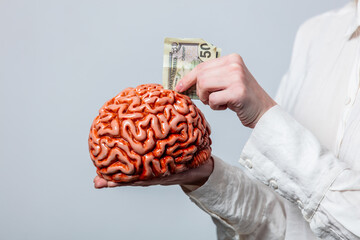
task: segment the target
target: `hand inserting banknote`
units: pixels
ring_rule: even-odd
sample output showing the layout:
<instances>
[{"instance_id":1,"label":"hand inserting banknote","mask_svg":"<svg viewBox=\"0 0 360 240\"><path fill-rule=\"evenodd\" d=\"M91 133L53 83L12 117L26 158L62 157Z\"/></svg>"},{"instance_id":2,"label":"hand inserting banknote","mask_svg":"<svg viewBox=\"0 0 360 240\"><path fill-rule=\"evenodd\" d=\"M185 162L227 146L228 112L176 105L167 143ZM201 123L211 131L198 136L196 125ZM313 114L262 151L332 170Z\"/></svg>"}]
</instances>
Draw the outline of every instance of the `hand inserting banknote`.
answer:
<instances>
[{"instance_id":1,"label":"hand inserting banknote","mask_svg":"<svg viewBox=\"0 0 360 240\"><path fill-rule=\"evenodd\" d=\"M207 42L202 39L196 38L186 38L182 39L178 38L165 38L164 43L163 68L163 88L168 89L174 90L177 83L182 78L200 63L213 59L220 57L221 49ZM183 93L193 99L199 99L196 93L196 87L195 85Z\"/></svg>"}]
</instances>

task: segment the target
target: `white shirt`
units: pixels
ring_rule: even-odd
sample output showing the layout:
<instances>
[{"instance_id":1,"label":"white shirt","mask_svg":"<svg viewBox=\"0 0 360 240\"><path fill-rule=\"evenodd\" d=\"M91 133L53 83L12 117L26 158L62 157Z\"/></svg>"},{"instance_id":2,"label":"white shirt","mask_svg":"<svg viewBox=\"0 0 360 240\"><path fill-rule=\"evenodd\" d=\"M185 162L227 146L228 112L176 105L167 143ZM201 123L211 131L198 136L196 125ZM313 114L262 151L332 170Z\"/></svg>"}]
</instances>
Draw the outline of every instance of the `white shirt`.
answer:
<instances>
[{"instance_id":1,"label":"white shirt","mask_svg":"<svg viewBox=\"0 0 360 240\"><path fill-rule=\"evenodd\" d=\"M201 187L187 194L198 206L211 215L216 226L219 239L287 239L291 240L318 239L360 239L360 97L358 93L360 73L360 3L353 1L340 10L329 12L309 20L301 26L297 34L289 70L282 80L276 99L278 104L265 113L255 127L240 157L240 162L247 171L228 165L215 156L214 171L207 182Z\"/></svg>"}]
</instances>

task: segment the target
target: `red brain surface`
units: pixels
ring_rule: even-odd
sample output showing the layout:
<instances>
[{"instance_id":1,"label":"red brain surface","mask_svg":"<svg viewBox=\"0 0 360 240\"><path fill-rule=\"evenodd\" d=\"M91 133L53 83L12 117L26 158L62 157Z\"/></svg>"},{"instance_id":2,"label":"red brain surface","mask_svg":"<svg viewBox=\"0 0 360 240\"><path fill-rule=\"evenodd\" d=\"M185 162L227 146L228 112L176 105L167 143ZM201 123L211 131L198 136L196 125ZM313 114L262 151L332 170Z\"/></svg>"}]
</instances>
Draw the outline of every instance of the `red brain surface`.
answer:
<instances>
[{"instance_id":1,"label":"red brain surface","mask_svg":"<svg viewBox=\"0 0 360 240\"><path fill-rule=\"evenodd\" d=\"M171 90L163 89L161 85L153 84L146 84L133 88L127 88L103 105L99 111L99 115L95 118L90 129L90 133L88 142L91 159L97 168L97 174L108 181L121 182L131 182L165 176L185 171L197 167L209 159L211 152L210 128L206 120L201 112L188 97Z\"/></svg>"}]
</instances>

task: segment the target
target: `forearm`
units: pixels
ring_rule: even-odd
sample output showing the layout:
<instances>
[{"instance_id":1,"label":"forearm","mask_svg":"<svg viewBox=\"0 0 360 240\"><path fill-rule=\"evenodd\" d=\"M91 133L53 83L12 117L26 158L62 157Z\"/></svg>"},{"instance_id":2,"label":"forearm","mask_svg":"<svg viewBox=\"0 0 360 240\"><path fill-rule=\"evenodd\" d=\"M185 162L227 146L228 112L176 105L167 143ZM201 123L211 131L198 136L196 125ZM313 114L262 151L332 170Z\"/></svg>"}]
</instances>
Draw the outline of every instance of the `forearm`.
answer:
<instances>
[{"instance_id":1,"label":"forearm","mask_svg":"<svg viewBox=\"0 0 360 240\"><path fill-rule=\"evenodd\" d=\"M191 192L187 192L191 200L212 217L218 228L219 238L226 235L228 239L237 239L240 235L242 239L252 238L255 239L283 239L285 232L285 217L282 204L274 193L261 184L258 184L243 173L240 169L227 164L219 159L215 157L214 166L214 171L205 184L199 188ZM272 225L271 231L267 228Z\"/></svg>"},{"instance_id":2,"label":"forearm","mask_svg":"<svg viewBox=\"0 0 360 240\"><path fill-rule=\"evenodd\" d=\"M315 234L319 237L328 239L332 239L340 236L346 239L350 236L354 237L347 222L352 218L350 222L359 221L360 217L358 206L351 202L355 198L360 198L360 193L358 179L354 177L344 180L343 174L348 171L354 176L356 175L349 167L334 156L331 152L324 148L312 134L278 106L270 110L260 119L243 151L240 162L245 165L249 160L253 166L249 170L251 174L265 184L273 187L274 191L290 201L298 205L301 210L304 217L310 224ZM326 204L327 200L334 201L338 199L344 199L337 208L347 211L351 207L355 211L353 217L349 211L346 218L337 217L333 209ZM332 188L338 184L338 192L334 194ZM349 194L340 196L340 192L348 192L351 191L351 197Z\"/></svg>"}]
</instances>

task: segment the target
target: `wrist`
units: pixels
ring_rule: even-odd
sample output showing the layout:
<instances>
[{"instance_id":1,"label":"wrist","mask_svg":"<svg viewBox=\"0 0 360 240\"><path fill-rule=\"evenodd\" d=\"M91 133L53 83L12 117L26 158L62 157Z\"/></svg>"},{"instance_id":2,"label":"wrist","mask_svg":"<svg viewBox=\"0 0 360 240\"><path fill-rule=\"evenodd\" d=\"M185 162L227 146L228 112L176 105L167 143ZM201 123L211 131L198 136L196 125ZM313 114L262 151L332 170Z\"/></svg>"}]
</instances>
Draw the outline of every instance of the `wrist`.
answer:
<instances>
[{"instance_id":1,"label":"wrist","mask_svg":"<svg viewBox=\"0 0 360 240\"><path fill-rule=\"evenodd\" d=\"M268 110L277 105L277 104L270 96L265 93L266 94L264 99L260 102L262 102L262 106L260 111L256 119L253 123L251 128L254 128L261 118Z\"/></svg>"},{"instance_id":2,"label":"wrist","mask_svg":"<svg viewBox=\"0 0 360 240\"><path fill-rule=\"evenodd\" d=\"M214 167L214 161L212 157L211 156L207 163L204 164L206 165L199 167L202 169L199 171L193 173L197 175L197 179L194 181L193 181L186 183L180 185L184 192L189 192L194 191L204 185L208 180L213 171Z\"/></svg>"},{"instance_id":3,"label":"wrist","mask_svg":"<svg viewBox=\"0 0 360 240\"><path fill-rule=\"evenodd\" d=\"M193 185L180 185L180 186L185 193L188 193L196 190L202 186L201 184L201 186Z\"/></svg>"},{"instance_id":4,"label":"wrist","mask_svg":"<svg viewBox=\"0 0 360 240\"><path fill-rule=\"evenodd\" d=\"M187 184L181 185L182 189L186 192L189 192L194 191L204 185L207 181L209 177L209 176L206 178L202 179L202 180L195 183L189 184Z\"/></svg>"}]
</instances>

